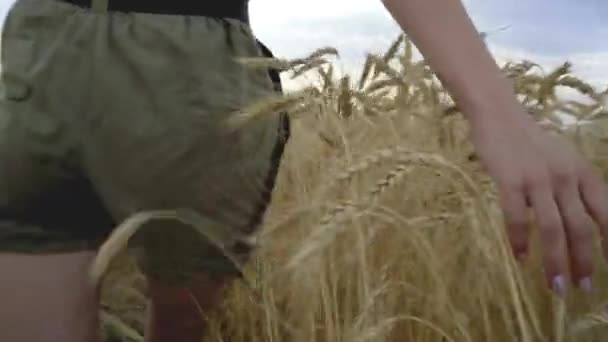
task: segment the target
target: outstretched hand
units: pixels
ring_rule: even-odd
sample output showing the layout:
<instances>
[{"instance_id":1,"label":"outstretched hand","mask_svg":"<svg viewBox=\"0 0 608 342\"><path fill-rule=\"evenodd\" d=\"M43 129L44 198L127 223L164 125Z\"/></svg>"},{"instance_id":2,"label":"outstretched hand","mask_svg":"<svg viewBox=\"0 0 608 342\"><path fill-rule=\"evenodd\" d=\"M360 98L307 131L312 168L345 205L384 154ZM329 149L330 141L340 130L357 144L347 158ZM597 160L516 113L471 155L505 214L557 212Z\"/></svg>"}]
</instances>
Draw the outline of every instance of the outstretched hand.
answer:
<instances>
[{"instance_id":1,"label":"outstretched hand","mask_svg":"<svg viewBox=\"0 0 608 342\"><path fill-rule=\"evenodd\" d=\"M608 193L606 185L587 160L564 138L546 132L524 112L523 108L513 104L513 108L499 108L500 115L476 115L476 117L491 119L473 122L472 137L482 164L496 183L505 217L507 233L514 253L519 257L524 257L528 254L530 221L529 210L533 213L542 243L544 265L548 283L560 295L565 296L569 281L566 276L569 268L574 284L586 291L591 290L591 279L593 271L593 248L595 244L595 228L599 226L601 235L605 238L608 233Z\"/></svg>"},{"instance_id":2,"label":"outstretched hand","mask_svg":"<svg viewBox=\"0 0 608 342\"><path fill-rule=\"evenodd\" d=\"M603 238L608 235L608 187L594 171L591 164L565 140L542 130L525 111L513 93L513 85L505 78L468 15L462 1L420 0L382 0L384 5L422 53L473 127L473 140L482 163L497 184L506 220L508 235L515 254L521 256L527 254L529 235L529 209L534 213L542 241L544 263L548 284L560 294L565 295L569 280L566 276L570 268L574 283L584 289L590 289L593 263L594 229L599 225Z\"/></svg>"}]
</instances>

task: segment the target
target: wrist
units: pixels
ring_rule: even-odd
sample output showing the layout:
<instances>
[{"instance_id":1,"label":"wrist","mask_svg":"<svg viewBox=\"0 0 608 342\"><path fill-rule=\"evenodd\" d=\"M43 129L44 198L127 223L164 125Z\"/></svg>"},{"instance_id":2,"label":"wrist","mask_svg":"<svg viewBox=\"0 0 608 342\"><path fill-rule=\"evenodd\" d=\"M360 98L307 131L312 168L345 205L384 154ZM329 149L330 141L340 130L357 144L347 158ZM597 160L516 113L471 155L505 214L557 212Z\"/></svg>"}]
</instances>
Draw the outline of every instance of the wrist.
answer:
<instances>
[{"instance_id":1,"label":"wrist","mask_svg":"<svg viewBox=\"0 0 608 342\"><path fill-rule=\"evenodd\" d=\"M502 126L512 124L517 125L523 125L528 124L531 119L522 105L518 100L510 80L498 76L495 80L482 80L475 82L467 81L458 86L459 92L454 92L454 100L471 126L476 127L483 127L489 124L496 124Z\"/></svg>"}]
</instances>

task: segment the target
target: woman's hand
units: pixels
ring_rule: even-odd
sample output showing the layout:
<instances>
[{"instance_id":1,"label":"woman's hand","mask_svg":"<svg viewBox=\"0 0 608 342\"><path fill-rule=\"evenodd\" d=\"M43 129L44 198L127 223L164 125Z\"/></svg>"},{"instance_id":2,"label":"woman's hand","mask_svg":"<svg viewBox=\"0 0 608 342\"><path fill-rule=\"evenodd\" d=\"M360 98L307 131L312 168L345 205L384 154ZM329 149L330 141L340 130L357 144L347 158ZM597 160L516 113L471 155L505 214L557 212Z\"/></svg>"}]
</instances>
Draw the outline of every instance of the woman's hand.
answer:
<instances>
[{"instance_id":1,"label":"woman's hand","mask_svg":"<svg viewBox=\"0 0 608 342\"><path fill-rule=\"evenodd\" d=\"M545 268L548 282L558 293L565 294L567 283L565 276L570 266L576 284L588 290L592 273L593 219L601 226L604 237L608 232L608 199L606 186L594 172L590 164L567 142L542 130L528 115L517 101L511 83L504 77L470 19L460 0L381 0L385 6L424 56L473 128L473 140L483 164L498 186L507 224L507 231L515 253L521 255L527 253L529 230L528 208L532 209L541 232Z\"/></svg>"},{"instance_id":2,"label":"woman's hand","mask_svg":"<svg viewBox=\"0 0 608 342\"><path fill-rule=\"evenodd\" d=\"M480 119L473 122L472 138L482 163L497 185L506 222L507 233L515 256L524 257L528 252L529 230L529 208L534 215L542 242L544 267L549 284L559 295L565 295L567 284L566 274L569 266L575 283L584 290L590 291L593 262L593 248L595 244L595 228L598 224L604 237L608 231L608 193L606 185L593 169L591 164L581 156L567 140L545 131L530 118L517 103L509 107L494 107L493 111L500 115L481 114L474 116L480 118L492 118L487 120Z\"/></svg>"}]
</instances>

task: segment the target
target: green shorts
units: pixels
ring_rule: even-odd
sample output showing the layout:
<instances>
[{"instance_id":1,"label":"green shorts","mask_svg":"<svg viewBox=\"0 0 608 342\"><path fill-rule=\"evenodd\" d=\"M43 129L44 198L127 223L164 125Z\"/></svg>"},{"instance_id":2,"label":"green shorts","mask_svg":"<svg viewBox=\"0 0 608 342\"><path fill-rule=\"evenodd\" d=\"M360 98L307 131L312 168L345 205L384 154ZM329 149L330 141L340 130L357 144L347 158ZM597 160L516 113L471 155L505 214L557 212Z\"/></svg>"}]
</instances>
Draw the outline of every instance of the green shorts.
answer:
<instances>
[{"instance_id":1,"label":"green shorts","mask_svg":"<svg viewBox=\"0 0 608 342\"><path fill-rule=\"evenodd\" d=\"M8 15L2 35L2 98L0 102L0 252L37 253L67 252L96 249L122 220L140 211L188 208L195 210L211 222L222 225L228 235L248 235L258 227L268 203L284 146L289 135L286 115L264 115L236 131L226 129L226 119L233 112L280 91L279 74L240 65L234 57L262 56L269 53L256 39L247 24L233 19L139 13L95 12L57 0L17 0ZM166 232L167 241L147 242L146 248L152 251L155 244L160 249L187 250L185 242L177 242ZM158 222L160 232L177 229L178 222ZM189 236L190 247L200 251L205 248Z\"/></svg>"}]
</instances>

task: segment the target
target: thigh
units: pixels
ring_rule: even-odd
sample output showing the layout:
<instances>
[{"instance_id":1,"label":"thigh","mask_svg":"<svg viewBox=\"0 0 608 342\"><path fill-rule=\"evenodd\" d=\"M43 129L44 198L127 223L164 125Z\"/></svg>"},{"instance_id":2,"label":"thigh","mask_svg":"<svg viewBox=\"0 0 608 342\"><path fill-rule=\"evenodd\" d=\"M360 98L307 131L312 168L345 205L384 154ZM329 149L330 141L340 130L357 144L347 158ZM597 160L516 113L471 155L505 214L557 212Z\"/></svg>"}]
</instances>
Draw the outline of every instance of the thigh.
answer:
<instances>
[{"instance_id":1,"label":"thigh","mask_svg":"<svg viewBox=\"0 0 608 342\"><path fill-rule=\"evenodd\" d=\"M0 341L41 342L53 341L72 342L97 342L98 329L97 324L97 289L87 280L87 269L94 255L91 251L79 253L38 256L30 256L11 254L0 254L0 273L3 277L0 286Z\"/></svg>"}]
</instances>

